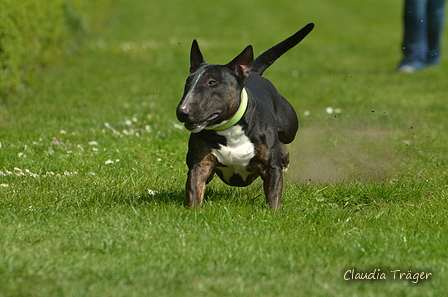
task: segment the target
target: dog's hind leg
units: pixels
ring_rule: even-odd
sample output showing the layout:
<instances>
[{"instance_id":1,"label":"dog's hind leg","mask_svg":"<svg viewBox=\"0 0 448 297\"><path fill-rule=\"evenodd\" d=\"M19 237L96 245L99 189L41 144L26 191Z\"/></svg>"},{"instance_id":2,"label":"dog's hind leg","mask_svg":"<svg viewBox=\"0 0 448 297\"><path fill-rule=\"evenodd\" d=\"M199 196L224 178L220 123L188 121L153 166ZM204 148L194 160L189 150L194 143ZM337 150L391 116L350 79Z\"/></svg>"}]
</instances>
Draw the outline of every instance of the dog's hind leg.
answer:
<instances>
[{"instance_id":1,"label":"dog's hind leg","mask_svg":"<svg viewBox=\"0 0 448 297\"><path fill-rule=\"evenodd\" d=\"M278 143L279 147L273 148L272 153L266 163L260 175L263 180L263 185L266 198L266 201L271 208L275 209L279 209L281 204L281 200L283 187L283 170L286 163L289 163L289 157L285 145L281 143Z\"/></svg>"},{"instance_id":2,"label":"dog's hind leg","mask_svg":"<svg viewBox=\"0 0 448 297\"><path fill-rule=\"evenodd\" d=\"M278 167L270 167L264 176L262 176L264 184L264 190L266 198L266 201L272 209L279 209L281 204L281 200L283 187L283 177L282 168Z\"/></svg>"}]
</instances>

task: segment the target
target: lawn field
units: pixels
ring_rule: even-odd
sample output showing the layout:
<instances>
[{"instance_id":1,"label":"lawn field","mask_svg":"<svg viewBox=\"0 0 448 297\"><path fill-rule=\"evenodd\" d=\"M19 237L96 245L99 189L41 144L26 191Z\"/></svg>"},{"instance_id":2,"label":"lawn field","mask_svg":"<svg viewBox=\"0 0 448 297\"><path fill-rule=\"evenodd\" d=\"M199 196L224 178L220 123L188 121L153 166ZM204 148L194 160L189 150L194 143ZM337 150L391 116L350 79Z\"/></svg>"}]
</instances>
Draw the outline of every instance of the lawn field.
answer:
<instances>
[{"instance_id":1,"label":"lawn field","mask_svg":"<svg viewBox=\"0 0 448 297\"><path fill-rule=\"evenodd\" d=\"M448 289L448 179L447 174L448 152L448 34L444 35L443 64L411 75L396 74L396 67L400 59L401 1L336 1L324 0L278 1L259 0L214 2L169 0L164 1L116 0L107 25L91 32L83 48L43 69L37 76L35 84L22 93L0 98L0 297L21 296L445 296ZM301 119L296 141L288 146L291 154L291 169L286 173L282 208L275 212L266 205L260 179L247 188L230 188L216 178L208 186L203 209L190 209L184 206L187 167L185 161L189 133L177 121L175 113L189 69L189 52L192 39L197 38L207 62L222 64L229 62L249 44L253 45L256 55L292 34L311 21L317 26L300 44L282 57L264 74L293 105Z\"/></svg>"}]
</instances>

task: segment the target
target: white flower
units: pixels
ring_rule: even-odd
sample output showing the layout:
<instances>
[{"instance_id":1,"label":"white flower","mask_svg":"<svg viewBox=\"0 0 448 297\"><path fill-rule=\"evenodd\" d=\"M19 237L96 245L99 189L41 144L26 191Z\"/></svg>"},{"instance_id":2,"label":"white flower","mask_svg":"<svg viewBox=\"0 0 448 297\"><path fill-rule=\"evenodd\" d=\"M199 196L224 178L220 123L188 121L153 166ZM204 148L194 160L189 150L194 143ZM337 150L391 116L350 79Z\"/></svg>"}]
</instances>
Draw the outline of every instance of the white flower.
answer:
<instances>
[{"instance_id":1,"label":"white flower","mask_svg":"<svg viewBox=\"0 0 448 297\"><path fill-rule=\"evenodd\" d=\"M333 114L334 110L332 107L327 107L326 109L326 113L329 114Z\"/></svg>"},{"instance_id":2,"label":"white flower","mask_svg":"<svg viewBox=\"0 0 448 297\"><path fill-rule=\"evenodd\" d=\"M115 162L109 159L103 163L106 165L112 164Z\"/></svg>"},{"instance_id":3,"label":"white flower","mask_svg":"<svg viewBox=\"0 0 448 297\"><path fill-rule=\"evenodd\" d=\"M147 189L148 194L152 196L156 195L157 192L153 190L149 189Z\"/></svg>"}]
</instances>

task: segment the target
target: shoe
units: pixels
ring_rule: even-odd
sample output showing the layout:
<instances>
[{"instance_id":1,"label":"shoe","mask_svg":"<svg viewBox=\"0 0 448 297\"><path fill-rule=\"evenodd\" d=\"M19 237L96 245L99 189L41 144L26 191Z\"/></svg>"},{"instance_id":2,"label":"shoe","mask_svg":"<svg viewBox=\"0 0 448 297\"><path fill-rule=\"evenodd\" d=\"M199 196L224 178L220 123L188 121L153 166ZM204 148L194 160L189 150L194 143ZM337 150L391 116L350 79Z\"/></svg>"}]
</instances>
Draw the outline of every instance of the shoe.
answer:
<instances>
[{"instance_id":1,"label":"shoe","mask_svg":"<svg viewBox=\"0 0 448 297\"><path fill-rule=\"evenodd\" d=\"M425 67L432 67L436 66L440 63L440 59L428 59L425 65Z\"/></svg>"},{"instance_id":2,"label":"shoe","mask_svg":"<svg viewBox=\"0 0 448 297\"><path fill-rule=\"evenodd\" d=\"M399 63L398 70L397 68L398 73L404 73L409 74L417 72L426 66L424 62L417 59L406 57Z\"/></svg>"},{"instance_id":3,"label":"shoe","mask_svg":"<svg viewBox=\"0 0 448 297\"><path fill-rule=\"evenodd\" d=\"M417 72L418 70L420 70L415 67L410 65L401 65L398 69L398 73L404 73L409 74Z\"/></svg>"},{"instance_id":4,"label":"shoe","mask_svg":"<svg viewBox=\"0 0 448 297\"><path fill-rule=\"evenodd\" d=\"M425 64L426 68L427 67L435 66L440 63L441 57L439 54L439 50L437 49L429 49L428 52L427 58Z\"/></svg>"}]
</instances>

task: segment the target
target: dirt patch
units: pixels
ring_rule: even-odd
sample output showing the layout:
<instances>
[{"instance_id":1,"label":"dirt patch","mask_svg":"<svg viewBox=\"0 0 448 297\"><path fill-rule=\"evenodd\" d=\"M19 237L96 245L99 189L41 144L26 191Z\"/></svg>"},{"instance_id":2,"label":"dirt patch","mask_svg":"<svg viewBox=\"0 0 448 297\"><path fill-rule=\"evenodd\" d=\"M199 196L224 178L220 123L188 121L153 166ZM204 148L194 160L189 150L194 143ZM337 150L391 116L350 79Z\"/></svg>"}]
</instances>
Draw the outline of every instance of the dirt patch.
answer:
<instances>
[{"instance_id":1,"label":"dirt patch","mask_svg":"<svg viewBox=\"0 0 448 297\"><path fill-rule=\"evenodd\" d=\"M302 183L312 182L319 183L339 183L350 180L371 181L386 180L397 169L400 159L393 148L394 144L394 136L391 132L372 129L359 128L359 129L335 127L331 129L319 127L302 127L299 131L296 140L289 146L291 165L286 177L287 180Z\"/></svg>"}]
</instances>

